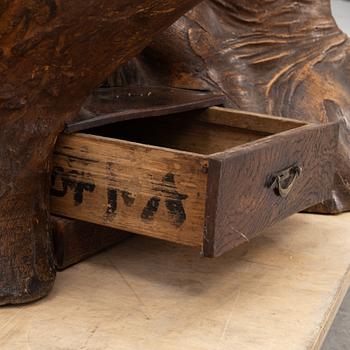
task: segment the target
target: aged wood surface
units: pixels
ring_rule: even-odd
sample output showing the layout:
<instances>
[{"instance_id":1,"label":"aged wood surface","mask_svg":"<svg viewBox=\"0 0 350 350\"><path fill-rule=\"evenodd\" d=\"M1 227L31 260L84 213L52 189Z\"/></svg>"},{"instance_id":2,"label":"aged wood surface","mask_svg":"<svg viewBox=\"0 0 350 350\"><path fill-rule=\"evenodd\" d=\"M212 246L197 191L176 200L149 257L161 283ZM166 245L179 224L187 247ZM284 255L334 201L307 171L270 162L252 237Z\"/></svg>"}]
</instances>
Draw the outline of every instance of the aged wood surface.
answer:
<instances>
[{"instance_id":1,"label":"aged wood surface","mask_svg":"<svg viewBox=\"0 0 350 350\"><path fill-rule=\"evenodd\" d=\"M210 123L218 125L223 125L260 132L267 134L275 134L302 126L307 125L306 122L285 118L280 118L275 116L272 117L265 114L251 113L230 108L215 107L211 107L199 115L197 119Z\"/></svg>"},{"instance_id":2,"label":"aged wood surface","mask_svg":"<svg viewBox=\"0 0 350 350\"><path fill-rule=\"evenodd\" d=\"M52 199L52 213L107 226L166 239L191 245L201 246L205 207L207 161L201 156L189 153L179 152L91 135L74 134L59 136L54 156Z\"/></svg>"},{"instance_id":3,"label":"aged wood surface","mask_svg":"<svg viewBox=\"0 0 350 350\"><path fill-rule=\"evenodd\" d=\"M80 131L90 128L111 124L117 122L134 119L167 115L173 113L177 113L224 104L224 96L207 91L168 88L164 87L140 86L133 86L126 88L101 88L94 91L84 103L77 117L70 124L69 122L64 131L68 133Z\"/></svg>"},{"instance_id":4,"label":"aged wood surface","mask_svg":"<svg viewBox=\"0 0 350 350\"><path fill-rule=\"evenodd\" d=\"M268 0L207 0L200 3L155 40L144 52L116 74L114 83L126 85L132 83L162 84L174 87L208 89L224 93L228 99L225 105L239 109L321 123L338 120L341 122L340 145L336 158L337 170L332 199L313 209L320 212L333 213L350 210L350 74L350 46L348 37L339 30L331 14L330 0L299 0L295 1L283 0L272 1Z\"/></svg>"},{"instance_id":5,"label":"aged wood surface","mask_svg":"<svg viewBox=\"0 0 350 350\"><path fill-rule=\"evenodd\" d=\"M94 91L84 103L77 118L66 125L65 132L70 133L107 125L105 130L118 129L120 124L113 126L107 124L138 118L143 118L166 115L199 109L223 104L224 96L207 91L148 86L134 86L126 88L100 88ZM113 229L84 222L64 219L54 220L54 232L55 252L58 269L61 269L78 262L108 246L119 242L124 235ZM107 231L102 235L96 235L97 231ZM138 127L149 127L147 123ZM123 133L122 129L119 133Z\"/></svg>"},{"instance_id":6,"label":"aged wood surface","mask_svg":"<svg viewBox=\"0 0 350 350\"><path fill-rule=\"evenodd\" d=\"M263 139L253 144L213 156L209 158L208 198L216 198L216 201L208 201L207 205L204 244L203 248L205 256L217 256L249 240L267 227L278 221L313 205L327 200L331 195L335 169L334 156L338 143L338 124L331 125L312 125L278 135L269 141ZM283 198L274 192L269 179L272 175L293 165L301 168L302 172L287 197Z\"/></svg>"},{"instance_id":7,"label":"aged wood surface","mask_svg":"<svg viewBox=\"0 0 350 350\"><path fill-rule=\"evenodd\" d=\"M164 350L282 350L319 350L328 328L331 324L350 282L350 213L329 217L320 215L298 214L265 231L262 235L240 249L229 253L217 260L204 259L199 256L196 248L186 247L146 237L136 236L110 250L60 273L51 296L37 303L25 307L1 309L0 348L8 350L25 349L76 350L81 348L87 350L117 350L121 349Z\"/></svg>"},{"instance_id":8,"label":"aged wood surface","mask_svg":"<svg viewBox=\"0 0 350 350\"><path fill-rule=\"evenodd\" d=\"M210 121L205 114L200 111L195 111L177 115L173 115L166 117L139 120L135 123L131 122L119 123L113 126L109 125L105 127L92 130L93 134L115 138L148 145L152 145L205 155L223 151L229 148L259 139L271 134L267 132L260 132L243 128L237 128L232 125L225 125L224 119L219 123ZM88 129L87 133L91 132Z\"/></svg>"},{"instance_id":9,"label":"aged wood surface","mask_svg":"<svg viewBox=\"0 0 350 350\"><path fill-rule=\"evenodd\" d=\"M60 217L53 216L52 219L54 248L56 263L58 270L62 270L83 260L101 251L125 240L131 234L110 228L89 223L76 220L72 220Z\"/></svg>"},{"instance_id":10,"label":"aged wood surface","mask_svg":"<svg viewBox=\"0 0 350 350\"><path fill-rule=\"evenodd\" d=\"M334 156L338 142L338 124L310 125L297 121L250 114L215 107L203 111L189 112L182 115L129 121L87 131L95 134L81 134L61 135L54 154L54 166L51 199L53 214L60 215L197 247L203 246L203 254L209 257L218 256L238 245L249 240L268 226L290 215L329 198L334 176ZM285 199L279 196L272 181L276 174L290 167L299 167L302 172ZM287 188L292 179L285 179Z\"/></svg>"},{"instance_id":11,"label":"aged wood surface","mask_svg":"<svg viewBox=\"0 0 350 350\"><path fill-rule=\"evenodd\" d=\"M0 304L28 302L44 296L51 289L55 276L53 264L48 211L50 160L56 137L70 119L77 114L84 100L115 68L140 52L150 41L153 35L164 29L199 1L195 0L167 0L163 1L147 0L79 0L17 1L0 1L0 110L1 122L0 147Z\"/></svg>"}]
</instances>

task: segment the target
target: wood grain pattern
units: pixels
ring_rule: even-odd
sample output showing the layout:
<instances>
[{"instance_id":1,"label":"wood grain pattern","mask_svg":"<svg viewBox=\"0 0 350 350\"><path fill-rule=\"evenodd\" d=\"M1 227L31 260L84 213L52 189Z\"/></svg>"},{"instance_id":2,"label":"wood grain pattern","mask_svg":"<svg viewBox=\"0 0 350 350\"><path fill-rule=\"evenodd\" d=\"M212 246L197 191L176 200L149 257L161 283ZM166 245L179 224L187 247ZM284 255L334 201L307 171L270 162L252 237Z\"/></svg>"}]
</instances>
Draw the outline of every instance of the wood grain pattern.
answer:
<instances>
[{"instance_id":1,"label":"wood grain pattern","mask_svg":"<svg viewBox=\"0 0 350 350\"><path fill-rule=\"evenodd\" d=\"M74 350L82 348L86 350L114 350L118 349L171 350L320 350L322 342L350 284L350 213L331 217L307 214L296 214L264 232L261 236L241 248L227 254L215 261L201 258L196 248L180 246L146 237L138 236L60 274L55 286L55 294L36 307L3 308L1 312L0 347L7 350L23 349L23 344L34 350Z\"/></svg>"},{"instance_id":2,"label":"wood grain pattern","mask_svg":"<svg viewBox=\"0 0 350 350\"><path fill-rule=\"evenodd\" d=\"M203 243L204 256L218 256L238 245L251 240L259 232L278 221L297 212L328 199L331 195L334 176L335 165L333 156L337 149L339 125L335 123L326 125L312 125L293 130L258 141L253 144L242 146L214 156L209 158L208 197L216 200L207 201L205 231ZM270 183L272 175L296 164L302 168L302 172L288 196L284 198L276 195Z\"/></svg>"},{"instance_id":3,"label":"wood grain pattern","mask_svg":"<svg viewBox=\"0 0 350 350\"><path fill-rule=\"evenodd\" d=\"M54 155L53 185L51 201L51 211L55 214L142 234L153 236L190 245L201 245L204 220L204 211L206 195L207 161L199 155L165 149L90 135L74 134L60 136Z\"/></svg>"},{"instance_id":4,"label":"wood grain pattern","mask_svg":"<svg viewBox=\"0 0 350 350\"><path fill-rule=\"evenodd\" d=\"M150 42L155 34L166 28L199 1L197 0L73 0L47 0L9 1L5 0L0 2L0 115L2 131L0 137L0 305L29 302L43 297L51 288L55 278L49 217L49 178L51 171L51 156L57 136L63 129L65 124L78 113L83 102L96 87L121 64L137 54Z\"/></svg>"},{"instance_id":5,"label":"wood grain pattern","mask_svg":"<svg viewBox=\"0 0 350 350\"><path fill-rule=\"evenodd\" d=\"M121 242L131 235L129 233L102 226L76 220L72 220L60 217L54 216L52 218L54 251L55 255L57 270L63 270L88 258L96 254Z\"/></svg>"},{"instance_id":6,"label":"wood grain pattern","mask_svg":"<svg viewBox=\"0 0 350 350\"><path fill-rule=\"evenodd\" d=\"M143 53L116 73L116 82L123 85L138 82L149 84L160 84L175 87L205 89L223 93L227 98L225 106L242 110L296 119L311 122L324 123L338 120L341 124L339 149L336 158L337 173L331 199L313 210L324 213L335 213L350 210L350 72L350 42L348 37L338 29L331 12L330 0L279 0L275 1L263 0L207 0L202 2L184 16L165 32L161 33Z\"/></svg>"},{"instance_id":7,"label":"wood grain pattern","mask_svg":"<svg viewBox=\"0 0 350 350\"><path fill-rule=\"evenodd\" d=\"M95 135L105 136L144 144L152 145L206 155L226 150L229 148L262 138L270 133L257 132L257 131L235 127L234 122L229 125L224 125L223 121L217 122L210 119L206 120L206 113L201 110L164 117L125 122L94 129L86 131ZM299 126L296 122L293 127ZM219 115L217 119L221 120ZM207 114L211 115L211 111Z\"/></svg>"},{"instance_id":8,"label":"wood grain pattern","mask_svg":"<svg viewBox=\"0 0 350 350\"><path fill-rule=\"evenodd\" d=\"M77 117L71 122L66 125L65 132L70 133L84 130L127 120L168 115L173 113L177 113L210 107L224 104L224 96L207 91L167 88L169 87L139 86L133 86L125 88L101 88L94 91L84 103Z\"/></svg>"},{"instance_id":9,"label":"wood grain pattern","mask_svg":"<svg viewBox=\"0 0 350 350\"><path fill-rule=\"evenodd\" d=\"M134 121L118 124L116 128L96 129L97 135L71 134L60 137L55 153L52 195L52 212L56 214L198 247L202 246L204 256L212 257L218 256L255 236L265 228L290 215L329 198L334 176L334 159L332 155L336 150L338 138L338 124L312 125L265 116L266 129L284 130L275 134L265 133L253 129L262 129L261 117L242 113L239 121L239 112L213 108L202 112L193 112L192 120L188 114L176 117ZM287 198L278 197L271 185L272 175L294 165L300 166L304 171ZM204 154L181 151L185 146L187 151L205 151ZM118 131L126 140L113 139L119 136ZM207 148L200 147L202 138ZM243 124L252 130L240 129ZM229 112L234 115L231 121L228 117ZM109 137L100 136L106 132Z\"/></svg>"},{"instance_id":10,"label":"wood grain pattern","mask_svg":"<svg viewBox=\"0 0 350 350\"><path fill-rule=\"evenodd\" d=\"M223 125L252 131L256 131L267 134L274 134L278 133L302 126L306 125L308 123L287 118L280 118L275 116L272 118L264 114L241 111L230 108L217 107L213 107L208 109L199 115L196 119L218 125Z\"/></svg>"}]
</instances>

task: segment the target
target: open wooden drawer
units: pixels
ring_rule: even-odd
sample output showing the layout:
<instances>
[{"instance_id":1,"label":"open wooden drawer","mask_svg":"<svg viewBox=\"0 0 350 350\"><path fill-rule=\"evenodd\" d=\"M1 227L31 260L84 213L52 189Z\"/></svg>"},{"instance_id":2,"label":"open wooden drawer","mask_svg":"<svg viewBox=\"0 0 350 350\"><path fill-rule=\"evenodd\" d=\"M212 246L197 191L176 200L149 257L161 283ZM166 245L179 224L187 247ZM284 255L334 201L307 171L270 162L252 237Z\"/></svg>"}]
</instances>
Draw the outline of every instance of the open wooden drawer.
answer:
<instances>
[{"instance_id":1,"label":"open wooden drawer","mask_svg":"<svg viewBox=\"0 0 350 350\"><path fill-rule=\"evenodd\" d=\"M288 216L321 202L329 197L333 182L335 153L338 139L338 124L312 125L293 120L253 114L215 107L204 110L158 118L127 121L90 130L86 133L63 135L59 138L55 152L52 181L51 206L54 214L82 220L188 245L201 247L204 255L210 257L217 256L250 239L272 224Z\"/></svg>"}]
</instances>

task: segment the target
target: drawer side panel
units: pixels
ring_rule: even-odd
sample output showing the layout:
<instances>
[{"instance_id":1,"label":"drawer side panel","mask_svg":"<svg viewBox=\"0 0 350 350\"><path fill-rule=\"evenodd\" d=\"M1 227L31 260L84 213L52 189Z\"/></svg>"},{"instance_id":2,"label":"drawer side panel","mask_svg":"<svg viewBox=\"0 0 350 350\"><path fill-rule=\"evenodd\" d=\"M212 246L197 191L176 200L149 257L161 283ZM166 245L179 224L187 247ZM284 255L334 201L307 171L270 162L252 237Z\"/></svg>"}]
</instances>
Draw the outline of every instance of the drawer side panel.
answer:
<instances>
[{"instance_id":1,"label":"drawer side panel","mask_svg":"<svg viewBox=\"0 0 350 350\"><path fill-rule=\"evenodd\" d=\"M128 231L160 238L189 245L202 246L207 178L207 160L195 155L110 139L89 135L75 134L61 136L55 149L51 196L51 210L53 214L81 220Z\"/></svg>"}]
</instances>

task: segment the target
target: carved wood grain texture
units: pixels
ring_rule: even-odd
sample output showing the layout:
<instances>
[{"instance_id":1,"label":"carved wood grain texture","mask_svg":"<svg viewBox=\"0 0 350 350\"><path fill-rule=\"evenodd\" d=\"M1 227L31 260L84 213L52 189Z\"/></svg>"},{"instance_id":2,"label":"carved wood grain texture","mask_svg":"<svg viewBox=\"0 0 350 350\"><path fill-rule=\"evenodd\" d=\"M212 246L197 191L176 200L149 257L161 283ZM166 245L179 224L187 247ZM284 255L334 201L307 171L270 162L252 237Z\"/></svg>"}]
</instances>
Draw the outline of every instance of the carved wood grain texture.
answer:
<instances>
[{"instance_id":1,"label":"carved wood grain texture","mask_svg":"<svg viewBox=\"0 0 350 350\"><path fill-rule=\"evenodd\" d=\"M335 156L337 169L336 177L331 199L315 207L313 211L325 213L335 213L350 210L350 42L347 36L339 30L331 12L330 0L299 0L295 1L283 0L272 1L266 0L207 0L202 2L180 19L165 32L160 34L142 54L117 72L114 77L114 83L121 85L134 83L162 84L174 87L205 89L224 93L227 97L226 106L244 110L297 119L310 122L326 123L338 120L341 124L339 149Z\"/></svg>"},{"instance_id":2,"label":"carved wood grain texture","mask_svg":"<svg viewBox=\"0 0 350 350\"><path fill-rule=\"evenodd\" d=\"M214 200L207 201L205 230L203 245L204 255L215 257L251 239L267 227L284 218L325 200L330 197L333 183L335 166L334 157L338 143L339 124L329 124L325 125L311 125L268 138L210 157L209 162L208 185L208 197ZM302 173L289 194L285 199L277 195L271 186L270 180L273 175L296 164L302 168Z\"/></svg>"},{"instance_id":3,"label":"carved wood grain texture","mask_svg":"<svg viewBox=\"0 0 350 350\"><path fill-rule=\"evenodd\" d=\"M140 86L134 86L123 88L101 88L94 91L84 103L78 115L72 122L67 124L65 130L66 133L78 132L84 130L128 120L160 116L207 108L212 106L223 105L225 96L207 91L167 88L168 87Z\"/></svg>"},{"instance_id":4,"label":"carved wood grain texture","mask_svg":"<svg viewBox=\"0 0 350 350\"><path fill-rule=\"evenodd\" d=\"M77 114L84 100L114 69L141 51L151 40L154 35L168 26L199 1L195 0L166 0L162 1L148 0L46 0L11 1L5 0L0 2L0 117L1 121L0 146L0 304L13 304L33 301L45 295L52 286L55 276L49 226L48 205L49 183L48 179L51 172L51 155L58 134L63 130L64 124Z\"/></svg>"}]
</instances>

